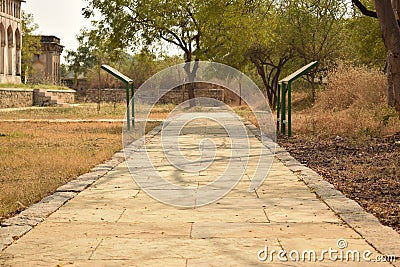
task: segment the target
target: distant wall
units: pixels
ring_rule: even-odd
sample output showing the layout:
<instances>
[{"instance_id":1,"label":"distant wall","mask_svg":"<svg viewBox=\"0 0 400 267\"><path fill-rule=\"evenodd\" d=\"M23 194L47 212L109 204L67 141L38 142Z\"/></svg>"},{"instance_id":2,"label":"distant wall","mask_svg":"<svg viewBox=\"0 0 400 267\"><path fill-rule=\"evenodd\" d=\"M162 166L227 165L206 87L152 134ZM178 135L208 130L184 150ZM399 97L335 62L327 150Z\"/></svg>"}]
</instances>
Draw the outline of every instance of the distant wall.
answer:
<instances>
[{"instance_id":1,"label":"distant wall","mask_svg":"<svg viewBox=\"0 0 400 267\"><path fill-rule=\"evenodd\" d=\"M47 92L52 94L52 95L60 100L60 102L64 103L68 103L71 104L75 102L75 95L76 91L74 90L46 90Z\"/></svg>"},{"instance_id":2,"label":"distant wall","mask_svg":"<svg viewBox=\"0 0 400 267\"><path fill-rule=\"evenodd\" d=\"M187 90L180 88L176 88L171 90L162 97L159 101L161 103L170 103L179 104L188 100L189 99ZM194 90L195 97L204 97L211 98L224 102L225 98L224 97L224 89L209 89L199 88Z\"/></svg>"},{"instance_id":3,"label":"distant wall","mask_svg":"<svg viewBox=\"0 0 400 267\"><path fill-rule=\"evenodd\" d=\"M102 90L96 89L88 89L81 91L81 97L84 101L89 102L100 102L98 101L107 102L126 102L126 90L124 89L100 89Z\"/></svg>"},{"instance_id":4,"label":"distant wall","mask_svg":"<svg viewBox=\"0 0 400 267\"><path fill-rule=\"evenodd\" d=\"M202 83L197 83L195 91L195 97L204 97L213 98L226 103L231 104L235 104L239 102L239 97L235 94L229 90L217 85ZM82 99L87 102L126 102L126 89L87 89L79 93ZM179 104L187 100L188 100L188 96L187 89L181 87L177 87L167 92L159 101L161 103L170 103Z\"/></svg>"}]
</instances>

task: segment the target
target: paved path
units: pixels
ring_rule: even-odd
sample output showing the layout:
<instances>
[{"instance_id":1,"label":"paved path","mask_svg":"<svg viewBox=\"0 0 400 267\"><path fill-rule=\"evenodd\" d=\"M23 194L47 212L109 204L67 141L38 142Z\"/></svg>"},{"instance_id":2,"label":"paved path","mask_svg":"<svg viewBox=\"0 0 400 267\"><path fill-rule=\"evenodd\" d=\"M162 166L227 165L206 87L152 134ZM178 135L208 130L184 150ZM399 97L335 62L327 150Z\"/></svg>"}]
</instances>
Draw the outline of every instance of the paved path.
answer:
<instances>
[{"instance_id":1,"label":"paved path","mask_svg":"<svg viewBox=\"0 0 400 267\"><path fill-rule=\"evenodd\" d=\"M324 182L310 170L298 164L283 149L278 149L278 153L267 178L260 188L250 194L247 190L257 162L257 157L251 157L242 180L227 196L210 205L186 209L163 204L148 196L134 181L129 173L125 162L118 165L73 198L26 234L0 253L0 266L11 266L392 266L386 263L345 262L329 260L329 254L325 253L323 262L281 262L276 251L284 250L296 257L295 251L315 250L319 259L323 250L339 250L337 242L340 238L349 245L342 251L357 250L362 254L366 250L371 251L370 258L374 259L380 253L399 253L400 236L395 232L383 227L356 205ZM160 148L160 134L153 135L146 145L153 163L161 175L173 183L185 186L200 186L208 183L223 173L228 163L229 140L221 126L210 120L196 120L185 126L182 132L182 142L186 149L193 147L195 152L201 138L207 137L212 139L218 147L217 158L207 170L187 174L171 166ZM256 155L262 144L253 134L254 127L249 126L251 155ZM266 248L269 256L273 255L273 260L260 261L257 256L264 257ZM73 194L74 190L59 190L63 192ZM195 158L200 155L189 153L186 155ZM341 219L346 218L353 228ZM339 209L338 215L332 209Z\"/></svg>"}]
</instances>

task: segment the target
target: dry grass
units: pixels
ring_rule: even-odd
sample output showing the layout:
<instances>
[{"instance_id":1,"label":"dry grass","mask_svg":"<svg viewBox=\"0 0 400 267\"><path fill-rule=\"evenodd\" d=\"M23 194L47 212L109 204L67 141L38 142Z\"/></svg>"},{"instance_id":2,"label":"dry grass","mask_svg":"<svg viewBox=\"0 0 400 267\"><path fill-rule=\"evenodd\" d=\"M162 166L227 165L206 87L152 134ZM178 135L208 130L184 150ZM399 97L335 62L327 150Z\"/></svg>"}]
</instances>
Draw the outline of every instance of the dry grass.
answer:
<instances>
[{"instance_id":1,"label":"dry grass","mask_svg":"<svg viewBox=\"0 0 400 267\"><path fill-rule=\"evenodd\" d=\"M324 90L319 93L315 105L303 108L299 108L296 104L307 102L308 96L301 92L294 94L294 110L298 110L293 114L292 125L295 134L311 134L315 136L329 136L336 135L354 137L371 136L376 137L390 135L400 131L400 121L394 109L387 106L385 97L386 83L386 76L380 72L360 67L354 67L342 64L334 71L330 73L328 79L329 83Z\"/></svg>"},{"instance_id":2,"label":"dry grass","mask_svg":"<svg viewBox=\"0 0 400 267\"><path fill-rule=\"evenodd\" d=\"M232 109L241 117L249 121L258 127L259 126L256 117L249 107L250 106L244 105L240 105L242 106L231 106Z\"/></svg>"},{"instance_id":3,"label":"dry grass","mask_svg":"<svg viewBox=\"0 0 400 267\"><path fill-rule=\"evenodd\" d=\"M173 104L157 104L152 108L148 118L151 119L167 119L171 112L177 106Z\"/></svg>"},{"instance_id":4,"label":"dry grass","mask_svg":"<svg viewBox=\"0 0 400 267\"><path fill-rule=\"evenodd\" d=\"M82 174L87 172L96 165L110 158L116 152L122 148L122 123L26 123L0 122L0 220L10 216L30 205L51 194L60 186ZM148 123L146 127L148 131L155 127L158 123Z\"/></svg>"},{"instance_id":5,"label":"dry grass","mask_svg":"<svg viewBox=\"0 0 400 267\"><path fill-rule=\"evenodd\" d=\"M36 119L48 119L46 120L55 119L124 119L126 112L126 104L122 103L112 104L114 103L101 103L100 106L95 103L84 103L77 106L65 107L59 107L37 108L15 111L0 112L0 120L29 119L33 120ZM168 104L158 104L153 107L149 118L154 119L165 119L174 108L176 105Z\"/></svg>"},{"instance_id":6,"label":"dry grass","mask_svg":"<svg viewBox=\"0 0 400 267\"><path fill-rule=\"evenodd\" d=\"M79 106L63 107L53 107L23 110L16 111L0 112L0 119L59 119L94 119L98 118L105 119L123 119L125 115L126 109L126 105L121 103L115 105L111 103L102 103L99 109L98 104L94 103L88 103L84 104L80 104Z\"/></svg>"},{"instance_id":7,"label":"dry grass","mask_svg":"<svg viewBox=\"0 0 400 267\"><path fill-rule=\"evenodd\" d=\"M33 123L8 123L0 122L0 218L11 214L28 206L46 196L54 192L57 187L78 176L89 171L92 167L109 158L117 151L121 149L121 124L104 124L96 123L84 124L80 123L72 124L67 123L61 124Z\"/></svg>"}]
</instances>

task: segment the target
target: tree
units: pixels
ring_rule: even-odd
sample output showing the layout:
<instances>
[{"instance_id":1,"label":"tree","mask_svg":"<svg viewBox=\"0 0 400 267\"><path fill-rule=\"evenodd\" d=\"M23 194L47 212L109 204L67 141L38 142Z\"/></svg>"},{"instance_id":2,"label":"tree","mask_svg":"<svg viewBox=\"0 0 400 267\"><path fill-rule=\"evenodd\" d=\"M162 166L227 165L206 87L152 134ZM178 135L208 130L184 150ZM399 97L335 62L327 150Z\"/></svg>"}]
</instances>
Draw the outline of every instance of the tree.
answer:
<instances>
[{"instance_id":1,"label":"tree","mask_svg":"<svg viewBox=\"0 0 400 267\"><path fill-rule=\"evenodd\" d=\"M346 49L344 26L345 19L348 14L347 5L340 0L272 1L227 1L224 7L224 1L213 0L220 5L215 9L207 12L207 19L210 25L203 26L202 50L208 58L242 69L250 62L253 66L261 80L271 107L275 107L277 102L277 91L279 79L285 73L284 69L291 61L294 69L314 61L320 61L319 68L306 77L312 86L312 95L315 99L315 82L317 73L327 69L336 59L343 56Z\"/></svg>"},{"instance_id":2,"label":"tree","mask_svg":"<svg viewBox=\"0 0 400 267\"><path fill-rule=\"evenodd\" d=\"M285 64L291 59L292 55L289 45L289 41L285 37L288 25L282 11L270 1L229 1L227 2L215 0L214 2L217 7L207 11L205 21L205 31L202 43L204 55L208 58L229 65L246 72L250 75L254 69L261 80L260 87L264 89L269 103L272 108L275 107L277 99L277 90L279 77Z\"/></svg>"},{"instance_id":3,"label":"tree","mask_svg":"<svg viewBox=\"0 0 400 267\"><path fill-rule=\"evenodd\" d=\"M387 52L387 73L388 77L387 94L387 100L389 105L395 107L400 114L400 40L400 28L399 26L400 22L395 18L400 16L400 0L374 0L376 12L370 10L358 0L351 0L359 9L363 14L372 17L378 18L382 36Z\"/></svg>"},{"instance_id":4,"label":"tree","mask_svg":"<svg viewBox=\"0 0 400 267\"><path fill-rule=\"evenodd\" d=\"M145 48L139 53L134 55L127 64L129 68L126 72L130 78L132 78L135 84L135 87L139 87L148 79L157 72L158 68L157 67L156 56L147 49Z\"/></svg>"},{"instance_id":5,"label":"tree","mask_svg":"<svg viewBox=\"0 0 400 267\"><path fill-rule=\"evenodd\" d=\"M353 17L346 19L346 32L348 45L346 45L348 53L344 56L360 65L365 65L369 67L384 70L386 66L386 49L381 37L379 21L373 18L361 15L359 12L355 13Z\"/></svg>"},{"instance_id":6,"label":"tree","mask_svg":"<svg viewBox=\"0 0 400 267\"><path fill-rule=\"evenodd\" d=\"M113 47L109 38L106 33L102 32L98 29L94 30L82 29L80 33L77 37L79 44L77 50L68 50L66 58L69 66L69 70L74 72L74 83L76 86L77 79L80 74L87 74L89 70L95 69L100 85L101 83L101 77L100 68L102 64L118 61L123 54L121 50Z\"/></svg>"},{"instance_id":7,"label":"tree","mask_svg":"<svg viewBox=\"0 0 400 267\"><path fill-rule=\"evenodd\" d=\"M92 17L96 11L100 12L103 16L103 20L97 21L98 28L103 32L110 33L111 46L124 49L133 46L147 46L162 41L166 42L175 46L184 53L186 62L189 66L188 71L190 70L190 63L196 53L200 55L200 41L202 34L201 26L198 21L197 17L205 2L192 0L193 1L173 0L167 1L145 0L119 1L97 0L87 0L89 4L83 11L84 16L88 18ZM194 87L188 86L188 90L189 98L194 98Z\"/></svg>"},{"instance_id":8,"label":"tree","mask_svg":"<svg viewBox=\"0 0 400 267\"><path fill-rule=\"evenodd\" d=\"M339 0L307 0L303 1L284 1L284 7L287 11L287 19L291 26L291 30L286 33L287 37L291 42L292 49L294 50L296 56L299 60L300 65L304 65L317 60L319 63L318 67L309 73L306 77L307 81L311 84L312 90L312 100L315 101L315 96L316 90L315 83L318 73L325 71L330 67L332 63L342 56L346 45L344 33L345 18L348 14L347 5Z\"/></svg>"},{"instance_id":9,"label":"tree","mask_svg":"<svg viewBox=\"0 0 400 267\"><path fill-rule=\"evenodd\" d=\"M274 5L270 12L268 12L268 16L263 18L263 26L269 29L268 31L264 31L262 36L247 49L246 54L255 67L258 74L261 78L265 88L270 107L275 108L278 100L277 97L278 83L284 67L288 62L294 58L294 52L290 36L290 32L292 27L288 22L286 11L281 5Z\"/></svg>"},{"instance_id":10,"label":"tree","mask_svg":"<svg viewBox=\"0 0 400 267\"><path fill-rule=\"evenodd\" d=\"M266 45L255 44L249 48L246 54L250 59L256 68L257 72L261 78L265 88L270 107L275 108L277 104L277 93L279 78L285 65L291 58L292 54L290 49L286 50L275 51L278 53L272 53L273 48L269 47Z\"/></svg>"},{"instance_id":11,"label":"tree","mask_svg":"<svg viewBox=\"0 0 400 267\"><path fill-rule=\"evenodd\" d=\"M94 66L96 60L96 56L94 52L95 46L93 46L93 42L89 39L90 35L88 34L88 30L82 29L79 35L76 36L79 44L77 50L67 50L66 60L68 64L68 69L74 73L74 85L77 85L78 76L81 74L86 74L89 69Z\"/></svg>"},{"instance_id":12,"label":"tree","mask_svg":"<svg viewBox=\"0 0 400 267\"><path fill-rule=\"evenodd\" d=\"M34 21L33 15L28 13L22 12L22 38L21 59L21 63L23 81L26 83L28 82L28 77L32 74L33 70L32 64L33 66L34 55L40 54L41 43L40 40L40 36L33 35L33 32L38 29L38 25Z\"/></svg>"}]
</instances>

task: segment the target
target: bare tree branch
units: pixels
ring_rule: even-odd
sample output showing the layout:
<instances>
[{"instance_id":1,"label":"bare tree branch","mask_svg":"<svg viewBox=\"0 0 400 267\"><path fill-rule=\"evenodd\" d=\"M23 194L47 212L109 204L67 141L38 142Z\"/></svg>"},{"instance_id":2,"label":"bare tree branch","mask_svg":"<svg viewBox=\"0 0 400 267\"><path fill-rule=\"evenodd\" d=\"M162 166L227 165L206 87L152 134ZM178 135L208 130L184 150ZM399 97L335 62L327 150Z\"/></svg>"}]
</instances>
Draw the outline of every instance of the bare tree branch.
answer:
<instances>
[{"instance_id":1,"label":"bare tree branch","mask_svg":"<svg viewBox=\"0 0 400 267\"><path fill-rule=\"evenodd\" d=\"M377 13L374 11L369 10L358 0L352 0L352 2L360 11L363 15L375 18L377 18Z\"/></svg>"}]
</instances>

